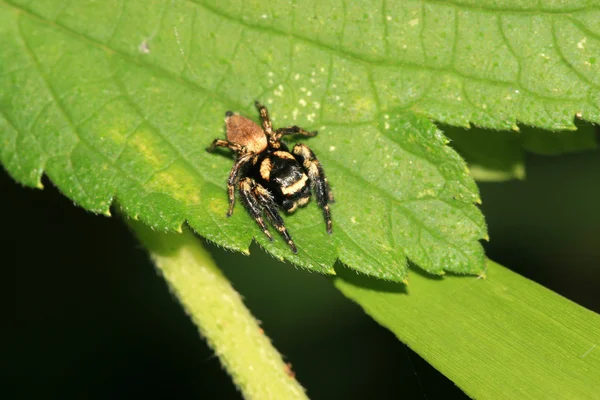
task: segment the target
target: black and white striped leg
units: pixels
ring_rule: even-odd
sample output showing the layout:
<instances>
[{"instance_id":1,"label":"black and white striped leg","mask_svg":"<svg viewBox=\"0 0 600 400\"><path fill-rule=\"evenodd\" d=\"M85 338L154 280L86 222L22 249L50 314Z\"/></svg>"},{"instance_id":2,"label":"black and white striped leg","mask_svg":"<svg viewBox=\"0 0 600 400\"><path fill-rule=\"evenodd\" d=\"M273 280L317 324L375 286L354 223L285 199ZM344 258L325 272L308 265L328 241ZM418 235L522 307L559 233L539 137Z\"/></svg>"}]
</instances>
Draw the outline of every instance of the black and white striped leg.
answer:
<instances>
[{"instance_id":1,"label":"black and white striped leg","mask_svg":"<svg viewBox=\"0 0 600 400\"><path fill-rule=\"evenodd\" d=\"M282 136L287 135L299 135L309 137L313 137L317 135L318 133L317 131L311 132L304 130L304 129L297 126L289 126L291 127L280 128L276 130L275 135L276 140L280 140Z\"/></svg>"},{"instance_id":2,"label":"black and white striped leg","mask_svg":"<svg viewBox=\"0 0 600 400\"><path fill-rule=\"evenodd\" d=\"M252 153L248 153L246 147L223 139L215 139L207 150L210 151L214 151L216 147L225 147L233 151L239 155L231 170L228 180L228 188L229 208L227 214L228 218L232 215L235 201L235 187L238 181L239 172L243 169L244 165L251 159L254 154Z\"/></svg>"},{"instance_id":3,"label":"black and white striped leg","mask_svg":"<svg viewBox=\"0 0 600 400\"><path fill-rule=\"evenodd\" d=\"M256 184L251 178L245 178L240 182L240 186L239 190L241 199L243 203L262 230L271 242L273 238L266 225L262 217L262 207L258 200L255 196L253 189Z\"/></svg>"},{"instance_id":4,"label":"black and white striped leg","mask_svg":"<svg viewBox=\"0 0 600 400\"><path fill-rule=\"evenodd\" d=\"M292 152L297 159L302 165L310 180L312 188L317 198L317 203L322 209L326 223L327 231L330 235L332 232L332 222L329 204L334 201L329 185L321 165L310 148L303 144L296 144L293 149Z\"/></svg>"},{"instance_id":5,"label":"black and white striped leg","mask_svg":"<svg viewBox=\"0 0 600 400\"><path fill-rule=\"evenodd\" d=\"M277 209L278 208L271 195L262 185L255 183L253 190L253 192L256 198L262 206L267 216L272 224L286 241L288 245L294 254L298 253L294 242L285 227L284 222Z\"/></svg>"},{"instance_id":6,"label":"black and white striped leg","mask_svg":"<svg viewBox=\"0 0 600 400\"><path fill-rule=\"evenodd\" d=\"M228 188L229 208L227 214L228 218L232 215L234 207L235 201L235 186L237 185L239 178L239 172L242 170L246 163L250 161L253 156L252 152L247 154L242 155L237 159L232 168L228 180Z\"/></svg>"},{"instance_id":7,"label":"black and white striped leg","mask_svg":"<svg viewBox=\"0 0 600 400\"><path fill-rule=\"evenodd\" d=\"M273 135L272 126L271 120L270 120L267 108L263 105L260 102L256 101L255 106L257 109L261 118L262 126L266 134L270 137Z\"/></svg>"}]
</instances>

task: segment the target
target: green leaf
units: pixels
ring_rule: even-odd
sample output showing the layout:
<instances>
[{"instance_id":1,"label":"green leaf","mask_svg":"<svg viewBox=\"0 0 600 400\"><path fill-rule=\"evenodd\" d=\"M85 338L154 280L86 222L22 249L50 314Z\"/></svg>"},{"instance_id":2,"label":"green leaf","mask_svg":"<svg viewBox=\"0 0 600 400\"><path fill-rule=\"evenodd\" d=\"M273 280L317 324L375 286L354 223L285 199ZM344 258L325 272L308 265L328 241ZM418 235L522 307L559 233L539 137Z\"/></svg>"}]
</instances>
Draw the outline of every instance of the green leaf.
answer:
<instances>
[{"instance_id":1,"label":"green leaf","mask_svg":"<svg viewBox=\"0 0 600 400\"><path fill-rule=\"evenodd\" d=\"M484 267L484 253L478 240L487 236L482 213L472 204L479 201L477 188L461 158L447 145L447 140L427 118L385 108L364 90L371 85L367 66L342 53L266 29L249 27L246 19L233 19L209 7L189 2L130 2L122 3L74 2L68 5L46 2L0 2L0 160L12 175L26 185L39 186L43 171L62 192L88 210L107 214L115 196L127 214L159 230L180 230L184 220L198 233L221 246L246 252L253 237L272 254L305 268L331 274L336 258L358 271L384 279L405 280L407 257L429 272L480 273ZM270 105L275 125L297 124L321 131L317 138L307 141L322 161L337 200L333 207L334 235L327 235L321 213L314 203L285 220L301 252L294 256L280 238L270 244L239 204L232 218L226 219L227 200L225 184L232 161L230 157L204 151L215 137L223 137L223 112L233 109L249 116L257 115L252 105L256 98Z\"/></svg>"},{"instance_id":2,"label":"green leaf","mask_svg":"<svg viewBox=\"0 0 600 400\"><path fill-rule=\"evenodd\" d=\"M441 280L413 273L407 293L406 286L378 281L342 271L334 284L347 296L358 303L373 318L392 332L473 398L513 399L520 398L562 398L595 399L600 391L600 316L495 263L488 261L488 279L447 276Z\"/></svg>"},{"instance_id":3,"label":"green leaf","mask_svg":"<svg viewBox=\"0 0 600 400\"><path fill-rule=\"evenodd\" d=\"M458 151L465 159L469 165L471 174L476 180L485 181L499 181L525 178L525 151L547 155L554 155L577 151L593 149L597 147L595 126L579 121L576 123L577 131L549 131L526 126L521 127L518 131L495 131L476 127L471 129L448 126L441 127L445 135L452 139L452 147Z\"/></svg>"},{"instance_id":4,"label":"green leaf","mask_svg":"<svg viewBox=\"0 0 600 400\"><path fill-rule=\"evenodd\" d=\"M448 124L468 126L470 122L488 128L511 129L519 122L549 129L574 129L573 118L576 113L591 122L600 122L600 28L597 23L600 13L594 5L581 0L544 2L509 0L460 1L446 2L418 0L376 3L366 0L347 2L303 2L297 5L286 0L262 1L229 1L224 5L216 0L206 0L197 4L221 17L225 26L243 25L244 31L262 32L287 43L290 49L279 52L280 64L293 66L305 56L319 66L319 54L332 53L330 83L325 95L330 100L338 95L346 110L329 106L321 112L326 120L350 119L354 121L369 119L375 112L398 108L409 109ZM353 72L354 79L348 79L348 70ZM266 65L273 65L272 60L266 60Z\"/></svg>"}]
</instances>

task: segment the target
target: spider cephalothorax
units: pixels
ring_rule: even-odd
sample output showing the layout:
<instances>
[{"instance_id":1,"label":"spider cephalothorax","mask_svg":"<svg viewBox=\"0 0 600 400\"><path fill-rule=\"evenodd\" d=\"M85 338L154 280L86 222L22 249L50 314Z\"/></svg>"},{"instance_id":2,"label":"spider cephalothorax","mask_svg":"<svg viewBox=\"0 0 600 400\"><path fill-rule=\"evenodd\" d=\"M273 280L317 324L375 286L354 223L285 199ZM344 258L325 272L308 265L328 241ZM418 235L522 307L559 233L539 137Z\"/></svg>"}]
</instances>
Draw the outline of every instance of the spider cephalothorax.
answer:
<instances>
[{"instance_id":1,"label":"spider cephalothorax","mask_svg":"<svg viewBox=\"0 0 600 400\"><path fill-rule=\"evenodd\" d=\"M232 216L235 200L235 189L237 185L241 200L268 238L274 240L263 219L263 213L285 239L293 252L297 252L296 247L286 228L277 208L281 208L290 214L299 206L305 206L311 197L311 188L315 193L318 205L322 208L328 233L333 232L329 204L334 200L321 165L311 150L305 144L296 144L290 152L287 146L280 139L285 135L299 135L313 137L318 132L309 132L296 126L273 130L266 107L256 102L262 123L262 128L251 120L230 111L226 112L226 126L227 140L214 139L210 151L216 147L227 147L236 153L236 160L229 175L228 184L229 208L227 216Z\"/></svg>"}]
</instances>

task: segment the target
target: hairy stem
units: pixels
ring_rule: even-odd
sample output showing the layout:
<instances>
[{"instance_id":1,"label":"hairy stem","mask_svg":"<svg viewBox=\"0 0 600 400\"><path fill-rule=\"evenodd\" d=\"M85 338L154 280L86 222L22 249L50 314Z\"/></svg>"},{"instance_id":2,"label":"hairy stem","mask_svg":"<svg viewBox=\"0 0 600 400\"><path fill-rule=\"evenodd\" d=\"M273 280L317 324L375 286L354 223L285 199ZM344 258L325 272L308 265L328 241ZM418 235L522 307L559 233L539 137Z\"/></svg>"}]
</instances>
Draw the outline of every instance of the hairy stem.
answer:
<instances>
[{"instance_id":1,"label":"hairy stem","mask_svg":"<svg viewBox=\"0 0 600 400\"><path fill-rule=\"evenodd\" d=\"M294 378L291 371L244 304L240 296L216 265L200 240L186 228L182 234L157 233L139 222L128 220L129 224L148 251L154 263L167 282L171 290L216 354L246 399L307 399L304 390Z\"/></svg>"}]
</instances>

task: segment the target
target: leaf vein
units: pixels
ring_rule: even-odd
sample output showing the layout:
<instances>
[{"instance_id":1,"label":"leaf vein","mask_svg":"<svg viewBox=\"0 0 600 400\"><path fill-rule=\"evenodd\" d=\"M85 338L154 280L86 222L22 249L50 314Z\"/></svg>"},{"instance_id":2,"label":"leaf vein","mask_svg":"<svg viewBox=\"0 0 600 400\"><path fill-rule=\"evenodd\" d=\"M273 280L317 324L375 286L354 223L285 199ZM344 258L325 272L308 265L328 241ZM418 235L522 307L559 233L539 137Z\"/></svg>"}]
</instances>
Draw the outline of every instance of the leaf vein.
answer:
<instances>
[{"instance_id":1,"label":"leaf vein","mask_svg":"<svg viewBox=\"0 0 600 400\"><path fill-rule=\"evenodd\" d=\"M267 28L238 19L197 1L187 0L217 15L253 29L267 31L288 37L292 37L333 53L339 54L348 59L367 64L375 64L383 66L399 67L416 70L427 70L450 73L462 78L481 83L493 83L512 87L517 86L521 92L525 93L537 99L554 101L559 100L585 100L590 106L598 107L589 102L587 95L580 98L566 98L560 99L541 94L521 86L518 82L509 82L487 78L481 78L465 74L452 69L435 67L412 62L405 60L397 63L379 59L371 60L362 55L356 54L346 50L341 50L296 34L285 33L273 28ZM203 92L225 104L241 109L244 107L231 98L226 98L216 92L201 86L197 83L186 79L178 78L170 71L152 64L132 58L130 54L111 48L106 44L58 23L54 22L54 25L75 36L89 41L120 55L128 61L136 64L143 65L176 81L184 83ZM43 17L6 0L0 0L23 12L49 24L53 22Z\"/></svg>"},{"instance_id":2,"label":"leaf vein","mask_svg":"<svg viewBox=\"0 0 600 400\"><path fill-rule=\"evenodd\" d=\"M113 72L113 77L116 84L120 87L125 99L142 119L143 118L147 124L151 126L156 133L178 156L189 168L189 170L194 172L198 177L204 180L204 178L200 172L193 163L190 162L180 148L173 144L170 139L163 134L161 130L156 127L144 113L129 94L124 84L114 70Z\"/></svg>"},{"instance_id":3,"label":"leaf vein","mask_svg":"<svg viewBox=\"0 0 600 400\"><path fill-rule=\"evenodd\" d=\"M561 62L569 69L575 73L580 80L592 87L598 89L600 86L589 80L588 78L572 65L572 63L567 60L557 40L556 33L555 24L554 20L550 28L551 32L552 41Z\"/></svg>"},{"instance_id":4,"label":"leaf vein","mask_svg":"<svg viewBox=\"0 0 600 400\"><path fill-rule=\"evenodd\" d=\"M440 234L435 230L423 223L420 219L415 216L413 212L402 205L398 204L398 208L402 209L407 217L412 220L415 225L421 227L421 229L440 241L445 243L456 250L464 257L467 262L470 258L463 249L460 245L451 241L446 237ZM423 252L429 256L428 251ZM420 242L420 235L419 240Z\"/></svg>"}]
</instances>

